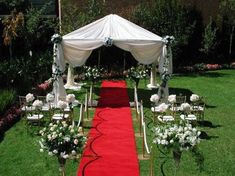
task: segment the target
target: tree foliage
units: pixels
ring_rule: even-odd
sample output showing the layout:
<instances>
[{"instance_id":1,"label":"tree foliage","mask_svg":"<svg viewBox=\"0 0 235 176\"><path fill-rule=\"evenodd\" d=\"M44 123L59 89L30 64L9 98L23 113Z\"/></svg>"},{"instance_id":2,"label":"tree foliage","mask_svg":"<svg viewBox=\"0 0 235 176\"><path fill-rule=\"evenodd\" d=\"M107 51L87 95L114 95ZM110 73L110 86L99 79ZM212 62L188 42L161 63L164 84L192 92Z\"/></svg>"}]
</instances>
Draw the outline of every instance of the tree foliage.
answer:
<instances>
[{"instance_id":1,"label":"tree foliage","mask_svg":"<svg viewBox=\"0 0 235 176\"><path fill-rule=\"evenodd\" d=\"M75 6L73 2L70 0L62 0L62 26L61 26L63 35L64 34L66 34L87 24L95 20L100 17L103 13L102 4L100 1L96 0L87 0L84 6Z\"/></svg>"},{"instance_id":2,"label":"tree foliage","mask_svg":"<svg viewBox=\"0 0 235 176\"><path fill-rule=\"evenodd\" d=\"M142 26L155 33L161 36L171 35L175 37L176 41L173 47L173 51L174 61L176 65L176 62L181 63L180 59L184 57L189 57L188 55L190 47L190 42L194 36L196 29L200 31L199 21L196 13L193 13L193 10L190 10L182 5L179 0L155 0L150 3L144 3L139 6L135 11L133 15L135 21ZM201 33L199 31L197 34L197 38L200 38ZM195 51L195 45L192 49L192 53L196 52ZM195 42L196 44L196 39Z\"/></svg>"},{"instance_id":3,"label":"tree foliage","mask_svg":"<svg viewBox=\"0 0 235 176\"><path fill-rule=\"evenodd\" d=\"M213 27L212 18L210 18L210 21L205 28L203 36L202 45L201 51L207 55L211 54L214 50L215 49L217 44L216 42L216 38L217 28L215 27Z\"/></svg>"},{"instance_id":4,"label":"tree foliage","mask_svg":"<svg viewBox=\"0 0 235 176\"><path fill-rule=\"evenodd\" d=\"M225 23L225 28L228 28L229 30L229 55L233 54L232 53L233 36L235 31L234 32L235 26L235 1L233 0L222 0L220 4L220 8L221 16L223 20L224 25Z\"/></svg>"}]
</instances>

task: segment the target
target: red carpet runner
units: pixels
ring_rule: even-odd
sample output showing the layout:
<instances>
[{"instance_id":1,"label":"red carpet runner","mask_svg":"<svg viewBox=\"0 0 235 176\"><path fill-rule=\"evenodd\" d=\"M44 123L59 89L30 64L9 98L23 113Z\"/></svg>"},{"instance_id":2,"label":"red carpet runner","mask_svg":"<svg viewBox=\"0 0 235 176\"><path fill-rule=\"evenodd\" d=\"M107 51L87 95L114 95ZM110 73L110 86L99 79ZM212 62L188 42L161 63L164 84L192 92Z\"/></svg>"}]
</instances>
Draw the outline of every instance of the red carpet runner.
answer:
<instances>
[{"instance_id":1,"label":"red carpet runner","mask_svg":"<svg viewBox=\"0 0 235 176\"><path fill-rule=\"evenodd\" d=\"M131 115L131 111L129 105L129 99L127 94L126 85L125 81L102 81L102 88L100 94L100 98L98 107L96 109L92 127L89 134L89 141L83 154L77 175L78 176L139 176L139 168L133 129Z\"/></svg>"}]
</instances>

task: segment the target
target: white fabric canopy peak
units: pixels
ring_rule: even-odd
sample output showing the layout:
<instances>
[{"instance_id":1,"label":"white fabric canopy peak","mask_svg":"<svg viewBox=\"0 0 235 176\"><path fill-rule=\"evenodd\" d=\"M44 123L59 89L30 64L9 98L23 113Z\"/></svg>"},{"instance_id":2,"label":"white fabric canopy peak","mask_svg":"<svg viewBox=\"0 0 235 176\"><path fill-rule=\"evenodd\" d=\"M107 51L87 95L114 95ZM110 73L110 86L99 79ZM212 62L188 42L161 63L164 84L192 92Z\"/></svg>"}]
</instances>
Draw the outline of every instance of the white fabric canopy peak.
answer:
<instances>
[{"instance_id":1,"label":"white fabric canopy peak","mask_svg":"<svg viewBox=\"0 0 235 176\"><path fill-rule=\"evenodd\" d=\"M102 18L76 30L64 36L63 37L62 47L65 60L69 63L74 67L83 65L86 61L94 49L101 47L107 40L109 38L111 39L114 45L126 51L131 52L135 59L139 62L143 64L150 64L157 61L162 52L163 45L165 44L161 37L121 17L117 15L111 14ZM62 54L61 52L57 54Z\"/></svg>"}]
</instances>

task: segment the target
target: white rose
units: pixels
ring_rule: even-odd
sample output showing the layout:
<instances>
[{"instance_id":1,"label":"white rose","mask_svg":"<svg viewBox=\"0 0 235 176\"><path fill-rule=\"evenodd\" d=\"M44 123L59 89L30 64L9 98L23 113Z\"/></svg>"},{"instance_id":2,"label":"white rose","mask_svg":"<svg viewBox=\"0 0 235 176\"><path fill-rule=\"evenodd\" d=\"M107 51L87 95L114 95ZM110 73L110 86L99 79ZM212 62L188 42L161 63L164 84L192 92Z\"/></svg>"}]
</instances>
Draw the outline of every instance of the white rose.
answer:
<instances>
[{"instance_id":1,"label":"white rose","mask_svg":"<svg viewBox=\"0 0 235 176\"><path fill-rule=\"evenodd\" d=\"M65 109L67 106L67 102L60 100L59 99L58 106L60 109Z\"/></svg>"},{"instance_id":2,"label":"white rose","mask_svg":"<svg viewBox=\"0 0 235 176\"><path fill-rule=\"evenodd\" d=\"M73 103L75 100L75 95L73 94L68 94L66 97L66 101L69 103Z\"/></svg>"},{"instance_id":3,"label":"white rose","mask_svg":"<svg viewBox=\"0 0 235 176\"><path fill-rule=\"evenodd\" d=\"M176 95L169 95L168 98L168 100L171 104L176 103Z\"/></svg>"},{"instance_id":4,"label":"white rose","mask_svg":"<svg viewBox=\"0 0 235 176\"><path fill-rule=\"evenodd\" d=\"M199 100L199 96L196 94L192 94L190 97L190 101L193 102L195 102Z\"/></svg>"},{"instance_id":5,"label":"white rose","mask_svg":"<svg viewBox=\"0 0 235 176\"><path fill-rule=\"evenodd\" d=\"M42 105L43 107L43 102L39 100L35 100L32 105L34 107L36 108L34 109L41 109Z\"/></svg>"},{"instance_id":6,"label":"white rose","mask_svg":"<svg viewBox=\"0 0 235 176\"><path fill-rule=\"evenodd\" d=\"M34 99L34 95L30 93L29 92L26 96L26 102L28 102L28 103L33 101Z\"/></svg>"},{"instance_id":7,"label":"white rose","mask_svg":"<svg viewBox=\"0 0 235 176\"><path fill-rule=\"evenodd\" d=\"M57 150L53 150L53 153L56 154L59 152Z\"/></svg>"},{"instance_id":8,"label":"white rose","mask_svg":"<svg viewBox=\"0 0 235 176\"><path fill-rule=\"evenodd\" d=\"M76 155L76 151L74 150L73 149L71 153L73 154L71 155Z\"/></svg>"},{"instance_id":9,"label":"white rose","mask_svg":"<svg viewBox=\"0 0 235 176\"><path fill-rule=\"evenodd\" d=\"M77 145L78 143L78 139L74 139L74 144Z\"/></svg>"},{"instance_id":10,"label":"white rose","mask_svg":"<svg viewBox=\"0 0 235 176\"><path fill-rule=\"evenodd\" d=\"M168 110L168 105L164 103L162 103L157 107L159 108L159 112L166 112L167 108Z\"/></svg>"},{"instance_id":11,"label":"white rose","mask_svg":"<svg viewBox=\"0 0 235 176\"><path fill-rule=\"evenodd\" d=\"M187 113L190 112L190 105L187 103L182 103L181 106L182 111L187 112Z\"/></svg>"},{"instance_id":12,"label":"white rose","mask_svg":"<svg viewBox=\"0 0 235 176\"><path fill-rule=\"evenodd\" d=\"M150 98L150 101L156 103L159 101L159 96L157 94L153 94Z\"/></svg>"},{"instance_id":13,"label":"white rose","mask_svg":"<svg viewBox=\"0 0 235 176\"><path fill-rule=\"evenodd\" d=\"M48 93L46 97L46 101L49 102L53 102L55 97L54 96L53 94Z\"/></svg>"}]
</instances>

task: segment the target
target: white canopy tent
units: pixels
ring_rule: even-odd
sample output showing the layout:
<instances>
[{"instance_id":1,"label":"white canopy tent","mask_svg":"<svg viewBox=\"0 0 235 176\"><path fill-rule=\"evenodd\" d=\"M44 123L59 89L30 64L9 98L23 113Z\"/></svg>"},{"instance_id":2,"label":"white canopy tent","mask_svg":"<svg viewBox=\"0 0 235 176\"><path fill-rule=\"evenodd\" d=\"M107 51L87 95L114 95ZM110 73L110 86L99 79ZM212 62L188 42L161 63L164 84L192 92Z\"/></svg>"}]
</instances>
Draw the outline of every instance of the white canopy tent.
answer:
<instances>
[{"instance_id":1,"label":"white canopy tent","mask_svg":"<svg viewBox=\"0 0 235 176\"><path fill-rule=\"evenodd\" d=\"M93 50L102 46L103 45L114 45L126 51L129 51L138 62L146 65L149 64L153 64L156 66L157 63L159 63L159 71L162 72L166 51L166 42L162 38L155 34L125 19L117 15L111 14L102 18L63 36L61 43L55 43L54 48L54 58L53 71L54 75L58 75L58 70L60 73L65 71L65 61L74 67L75 67L84 65L86 61L91 54ZM55 104L60 96L66 96L66 93L63 84L62 78L59 76L55 82L53 91L56 97ZM171 74L172 71L172 60L169 61L168 69Z\"/></svg>"}]
</instances>

